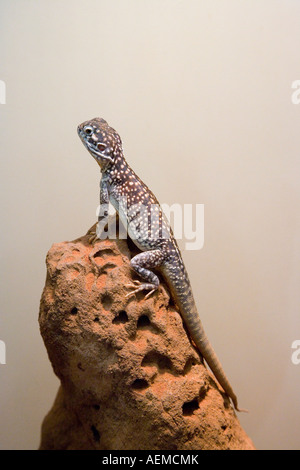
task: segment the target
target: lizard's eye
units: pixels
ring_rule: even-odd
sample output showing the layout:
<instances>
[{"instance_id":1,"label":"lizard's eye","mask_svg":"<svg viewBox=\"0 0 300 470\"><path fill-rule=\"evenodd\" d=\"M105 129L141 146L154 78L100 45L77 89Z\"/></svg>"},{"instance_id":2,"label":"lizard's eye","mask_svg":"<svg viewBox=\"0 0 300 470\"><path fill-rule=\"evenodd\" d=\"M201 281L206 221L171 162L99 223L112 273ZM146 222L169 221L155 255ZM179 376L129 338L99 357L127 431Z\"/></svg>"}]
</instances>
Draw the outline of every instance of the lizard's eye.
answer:
<instances>
[{"instance_id":1,"label":"lizard's eye","mask_svg":"<svg viewBox=\"0 0 300 470\"><path fill-rule=\"evenodd\" d=\"M98 150L102 152L106 150L106 145L103 143L99 142L97 145Z\"/></svg>"},{"instance_id":2,"label":"lizard's eye","mask_svg":"<svg viewBox=\"0 0 300 470\"><path fill-rule=\"evenodd\" d=\"M87 135L91 135L93 132L93 127L92 127L88 125L84 127L84 131Z\"/></svg>"}]
</instances>

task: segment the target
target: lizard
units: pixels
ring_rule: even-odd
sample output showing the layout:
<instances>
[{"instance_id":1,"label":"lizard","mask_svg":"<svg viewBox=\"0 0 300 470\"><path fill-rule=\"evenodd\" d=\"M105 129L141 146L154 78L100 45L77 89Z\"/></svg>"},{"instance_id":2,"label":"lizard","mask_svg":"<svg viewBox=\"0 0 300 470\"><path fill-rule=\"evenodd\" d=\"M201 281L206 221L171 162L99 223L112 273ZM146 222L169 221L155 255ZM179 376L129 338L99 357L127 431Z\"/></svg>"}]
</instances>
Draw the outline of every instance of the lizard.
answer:
<instances>
[{"instance_id":1,"label":"lizard","mask_svg":"<svg viewBox=\"0 0 300 470\"><path fill-rule=\"evenodd\" d=\"M169 223L165 216L157 199L149 188L136 174L126 161L123 150L122 141L118 133L102 118L94 118L80 124L77 129L78 135L86 148L99 165L102 175L100 183L100 210L98 216L98 225L107 220L109 203L115 208L120 220L127 229L128 234L140 251L131 259L130 264L133 270L139 275L143 282L135 281L127 287L135 288L126 296L130 297L143 290L149 291L146 298L158 289L160 282L155 270L161 273L167 284L194 343L227 395L231 400L236 411L247 411L239 409L237 398L217 356L208 339L198 313L189 278L183 259Z\"/></svg>"}]
</instances>

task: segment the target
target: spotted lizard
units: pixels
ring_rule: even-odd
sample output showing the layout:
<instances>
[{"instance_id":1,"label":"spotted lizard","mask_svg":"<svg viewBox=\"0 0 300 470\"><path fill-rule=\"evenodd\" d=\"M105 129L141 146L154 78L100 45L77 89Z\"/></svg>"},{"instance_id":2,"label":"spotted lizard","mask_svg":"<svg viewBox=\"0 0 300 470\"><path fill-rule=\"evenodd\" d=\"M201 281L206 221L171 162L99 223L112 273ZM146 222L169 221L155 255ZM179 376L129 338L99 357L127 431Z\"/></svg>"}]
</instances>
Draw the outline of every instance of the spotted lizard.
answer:
<instances>
[{"instance_id":1,"label":"spotted lizard","mask_svg":"<svg viewBox=\"0 0 300 470\"><path fill-rule=\"evenodd\" d=\"M158 276L153 270L158 270L166 281L174 300L178 307L192 339L225 392L231 399L235 409L239 411L237 398L209 341L204 330L197 310L188 275L178 246L168 222L155 196L131 168L125 159L120 136L103 118L95 118L78 125L78 134L84 145L99 165L102 173L100 185L100 210L98 222L107 220L109 203L113 205L126 228L130 237L141 252L132 258L130 264L134 270L144 282L136 281L129 287L134 287L127 297L143 290L149 291L147 297L157 290L160 282Z\"/></svg>"}]
</instances>

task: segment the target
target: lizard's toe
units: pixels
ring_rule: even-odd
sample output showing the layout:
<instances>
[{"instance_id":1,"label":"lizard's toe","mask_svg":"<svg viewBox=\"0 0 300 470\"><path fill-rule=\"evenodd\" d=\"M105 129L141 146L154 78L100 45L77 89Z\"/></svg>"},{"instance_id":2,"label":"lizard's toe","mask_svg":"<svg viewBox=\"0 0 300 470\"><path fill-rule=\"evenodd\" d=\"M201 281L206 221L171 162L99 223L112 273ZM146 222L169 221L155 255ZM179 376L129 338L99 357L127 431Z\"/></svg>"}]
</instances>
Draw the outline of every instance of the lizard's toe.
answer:
<instances>
[{"instance_id":1,"label":"lizard's toe","mask_svg":"<svg viewBox=\"0 0 300 470\"><path fill-rule=\"evenodd\" d=\"M145 295L145 300L151 296L157 289L155 289L157 288L153 289Z\"/></svg>"},{"instance_id":2,"label":"lizard's toe","mask_svg":"<svg viewBox=\"0 0 300 470\"><path fill-rule=\"evenodd\" d=\"M90 231L88 240L91 245L95 244L99 239L96 232L91 232Z\"/></svg>"}]
</instances>

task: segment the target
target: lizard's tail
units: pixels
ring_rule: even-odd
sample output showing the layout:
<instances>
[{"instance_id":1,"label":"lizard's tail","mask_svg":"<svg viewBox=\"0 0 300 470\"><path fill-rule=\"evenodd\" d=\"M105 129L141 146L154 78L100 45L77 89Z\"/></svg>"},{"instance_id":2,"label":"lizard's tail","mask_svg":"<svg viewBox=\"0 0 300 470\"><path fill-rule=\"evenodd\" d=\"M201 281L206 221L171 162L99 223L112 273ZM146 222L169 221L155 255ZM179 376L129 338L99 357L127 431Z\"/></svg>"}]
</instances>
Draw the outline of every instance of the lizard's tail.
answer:
<instances>
[{"instance_id":1,"label":"lizard's tail","mask_svg":"<svg viewBox=\"0 0 300 470\"><path fill-rule=\"evenodd\" d=\"M180 310L182 316L188 330L198 349L227 395L231 398L235 409L238 411L246 411L238 408L238 403L237 398L225 374L221 364L210 343L205 332L196 307L188 275L181 258L176 260L165 261L161 268L162 274L164 275L173 297Z\"/></svg>"}]
</instances>

